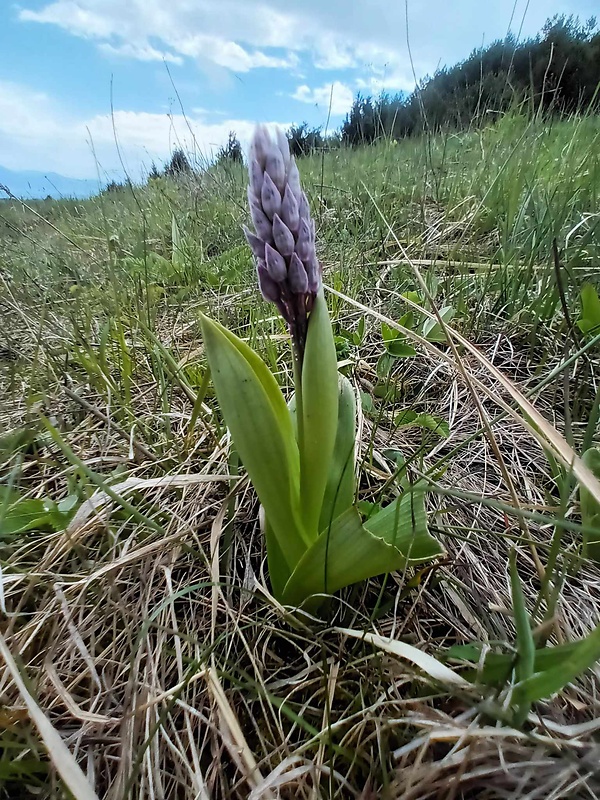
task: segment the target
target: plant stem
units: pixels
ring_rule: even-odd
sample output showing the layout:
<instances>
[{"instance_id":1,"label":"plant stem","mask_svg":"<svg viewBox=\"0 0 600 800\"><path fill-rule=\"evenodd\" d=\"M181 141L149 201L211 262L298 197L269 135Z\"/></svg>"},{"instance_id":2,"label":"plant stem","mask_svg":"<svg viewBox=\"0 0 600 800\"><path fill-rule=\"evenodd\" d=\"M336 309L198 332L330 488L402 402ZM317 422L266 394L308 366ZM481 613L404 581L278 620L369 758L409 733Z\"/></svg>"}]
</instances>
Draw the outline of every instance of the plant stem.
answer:
<instances>
[{"instance_id":1,"label":"plant stem","mask_svg":"<svg viewBox=\"0 0 600 800\"><path fill-rule=\"evenodd\" d=\"M299 450L302 458L304 435L303 401L302 386L302 366L303 352L292 328L292 346L293 368L296 408L297 436Z\"/></svg>"}]
</instances>

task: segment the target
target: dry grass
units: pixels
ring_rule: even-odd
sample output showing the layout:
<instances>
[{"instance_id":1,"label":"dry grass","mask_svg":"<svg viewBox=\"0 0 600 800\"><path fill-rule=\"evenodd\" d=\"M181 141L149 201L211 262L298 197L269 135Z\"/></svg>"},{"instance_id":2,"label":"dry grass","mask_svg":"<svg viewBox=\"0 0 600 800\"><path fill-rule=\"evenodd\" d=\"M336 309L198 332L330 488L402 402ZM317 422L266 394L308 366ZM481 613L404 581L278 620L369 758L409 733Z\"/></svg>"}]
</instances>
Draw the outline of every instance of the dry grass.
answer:
<instances>
[{"instance_id":1,"label":"dry grass","mask_svg":"<svg viewBox=\"0 0 600 800\"><path fill-rule=\"evenodd\" d=\"M522 580L532 606L540 588L535 563L516 522L499 509L466 499L467 495L510 505L511 497L489 441L478 432L481 420L462 375L428 353L403 365L404 403L448 419L452 435L446 440L433 439L416 471L420 474L464 441L437 483L453 495L430 494L430 521L448 551L444 563L426 571L418 585L405 574L349 590L331 604L326 622L290 617L270 598L254 497L244 479L230 474L228 438L213 442L200 425L189 458L170 469L168 456L154 461L128 452L128 443L86 407L100 408L99 398L77 386L88 407L78 404L58 390L55 401L74 421L64 440L91 469L126 463L128 479L111 487L161 525L154 531L99 495L79 513L66 531L27 538L12 552L3 585L8 615L3 634L21 662L39 703L87 773L99 796L108 798L277 797L594 797L599 789L595 732L600 726L594 674L536 710L525 733L493 719L496 713L476 688L467 694L434 687L409 665L335 632L336 625L381 632L434 653L454 643L515 641L506 566L512 542L520 541ZM521 425L505 419L493 433L523 509L549 512L543 487L550 483L541 450ZM565 582L549 633L566 641L586 635L599 615L598 567L586 563ZM382 451L395 446L408 458L422 450L422 433L410 429L394 431L387 417L362 420L363 495L373 497L392 474ZM38 459L22 466L40 493L60 495L69 466L58 452L50 467ZM486 350L499 366L511 365L523 388L532 380L527 363L501 335ZM372 385L379 346L371 335L357 354L353 376L358 388ZM155 407L153 397L160 389L149 373L131 403L141 411ZM190 406L181 394L170 405L177 437L185 435ZM23 702L5 675L2 689L5 714L19 715ZM551 533L549 526L529 521L528 533L544 559ZM171 328L170 348L180 352L195 332L185 325ZM551 388L538 398L537 407L556 423L558 417ZM493 385L479 363L467 358L471 373ZM485 410L491 420L497 411L488 399Z\"/></svg>"},{"instance_id":2,"label":"dry grass","mask_svg":"<svg viewBox=\"0 0 600 800\"><path fill-rule=\"evenodd\" d=\"M200 283L216 262L198 256L200 279L119 283L125 273L111 270L104 282L101 245L85 254L53 233L42 242L51 253L58 245L73 275L31 244L15 242L14 276L0 273L0 429L11 431L25 425L35 436L28 446L0 454L3 482L13 480L30 497L62 499L76 492L79 510L64 531L35 530L1 542L2 634L31 694L81 767L98 797L114 800L317 798L597 798L600 672L595 668L533 708L523 726L514 728L509 713L512 678L504 689L441 684L408 661L342 631L369 631L406 643L442 660L450 646L478 642L486 649L513 652L516 641L508 568L509 552L516 546L521 583L538 640L554 646L589 634L600 620L600 566L581 558L577 492L568 470L556 466L569 441L578 452L584 437L585 414L565 425L564 411L577 399L587 409L599 375L596 351L561 371L571 345L562 322L525 323L480 283L508 280L508 262L484 274L499 244L498 229L477 231L475 212L486 200L456 193L442 203L428 199L409 207L410 254L394 234L403 221L381 225L378 214L367 215L364 189L357 178L346 200L323 205L322 226L330 242L328 273L336 329L354 330L363 317L366 336L342 355L346 372L365 399L359 420L360 500L376 502L394 495L397 475L387 450L401 451L410 477L427 476L433 490L427 495L430 528L447 550L442 562L352 587L331 599L321 620L281 608L270 594L256 498L234 456L210 391L195 405L203 356L196 311L206 308L256 345L286 387L286 337L244 283ZM471 335L477 350L456 336L454 346L417 343L418 357L396 361L385 379L400 387L398 398L378 398L381 316L393 324L406 309L399 292L418 285L418 275L397 268L412 256L413 267L440 274L441 297L464 307L455 327ZM54 755L44 752L21 693L8 670L0 674L0 737L6 754L0 761L0 797L63 797ZM190 211L212 199L213 189L184 206L186 222L207 237L206 249L230 236L226 258L237 260L238 210L230 211L229 186L202 220ZM450 436L393 424L400 407L428 413L449 423ZM97 231L77 217L68 238L87 248ZM174 189L166 183L153 211L182 211ZM529 397L549 428L532 430L523 397ZM527 300L547 281L547 270L536 262ZM134 259L136 228L121 234L123 257ZM467 242L467 262L436 263ZM33 252L45 264L34 274L18 272ZM138 214L117 197L112 216ZM168 254L163 234L149 231L157 251ZM22 231L35 239L42 224L38 218ZM519 240L505 254L512 265ZM558 559L545 574L557 543ZM556 367L556 378L536 389Z\"/></svg>"}]
</instances>

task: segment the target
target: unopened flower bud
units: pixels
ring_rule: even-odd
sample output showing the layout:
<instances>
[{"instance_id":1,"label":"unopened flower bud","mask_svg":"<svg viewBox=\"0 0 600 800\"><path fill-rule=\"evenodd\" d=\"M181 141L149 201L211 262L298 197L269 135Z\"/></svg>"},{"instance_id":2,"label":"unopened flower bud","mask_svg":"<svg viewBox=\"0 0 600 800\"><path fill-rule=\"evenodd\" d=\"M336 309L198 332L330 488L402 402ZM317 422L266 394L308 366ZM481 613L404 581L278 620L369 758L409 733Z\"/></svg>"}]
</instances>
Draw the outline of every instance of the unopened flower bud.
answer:
<instances>
[{"instance_id":1,"label":"unopened flower bud","mask_svg":"<svg viewBox=\"0 0 600 800\"><path fill-rule=\"evenodd\" d=\"M283 193L285 186L285 181L286 173L284 160L281 152L277 149L273 149L266 155L265 175L269 175L279 192Z\"/></svg>"},{"instance_id":2,"label":"unopened flower bud","mask_svg":"<svg viewBox=\"0 0 600 800\"><path fill-rule=\"evenodd\" d=\"M278 302L281 297L280 287L278 283L273 280L267 271L264 262L259 264L257 269L259 286L262 295L264 299L270 302Z\"/></svg>"},{"instance_id":3,"label":"unopened flower bud","mask_svg":"<svg viewBox=\"0 0 600 800\"><path fill-rule=\"evenodd\" d=\"M295 294L306 294L309 289L309 283L306 270L302 262L296 253L293 253L290 260L290 265L288 273L288 280L290 288Z\"/></svg>"},{"instance_id":4,"label":"unopened flower bud","mask_svg":"<svg viewBox=\"0 0 600 800\"><path fill-rule=\"evenodd\" d=\"M253 233L245 226L242 227L247 241L256 259L265 261L265 241L261 239Z\"/></svg>"},{"instance_id":5,"label":"unopened flower bud","mask_svg":"<svg viewBox=\"0 0 600 800\"><path fill-rule=\"evenodd\" d=\"M274 281L281 283L285 281L287 277L287 267L284 257L267 242L265 245L265 260L267 272Z\"/></svg>"},{"instance_id":6,"label":"unopened flower bud","mask_svg":"<svg viewBox=\"0 0 600 800\"><path fill-rule=\"evenodd\" d=\"M280 216L290 230L294 233L298 232L300 220L298 205L293 192L288 184L286 187L282 202Z\"/></svg>"},{"instance_id":7,"label":"unopened flower bud","mask_svg":"<svg viewBox=\"0 0 600 800\"><path fill-rule=\"evenodd\" d=\"M263 209L268 218L272 220L275 214L279 214L282 199L279 191L269 174L265 172L264 179L261 191L261 200Z\"/></svg>"},{"instance_id":8,"label":"unopened flower bud","mask_svg":"<svg viewBox=\"0 0 600 800\"><path fill-rule=\"evenodd\" d=\"M280 254L286 257L291 256L294 251L295 243L294 236L290 230L281 219L278 214L274 215L272 229L272 234L275 245Z\"/></svg>"}]
</instances>

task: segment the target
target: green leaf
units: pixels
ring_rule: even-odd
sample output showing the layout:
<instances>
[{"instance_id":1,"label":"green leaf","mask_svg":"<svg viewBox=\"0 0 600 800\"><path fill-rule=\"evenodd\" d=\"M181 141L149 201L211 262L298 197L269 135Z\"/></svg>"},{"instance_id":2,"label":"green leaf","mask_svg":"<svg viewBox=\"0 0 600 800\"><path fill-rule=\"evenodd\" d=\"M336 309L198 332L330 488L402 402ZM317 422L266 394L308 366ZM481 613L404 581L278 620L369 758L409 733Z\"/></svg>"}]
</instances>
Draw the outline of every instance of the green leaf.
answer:
<instances>
[{"instance_id":1,"label":"green leaf","mask_svg":"<svg viewBox=\"0 0 600 800\"><path fill-rule=\"evenodd\" d=\"M402 452L395 448L387 448L389 449L384 449L382 453L384 457L390 460L394 463L400 468L404 468L406 464L406 460Z\"/></svg>"},{"instance_id":2,"label":"green leaf","mask_svg":"<svg viewBox=\"0 0 600 800\"><path fill-rule=\"evenodd\" d=\"M218 323L202 315L201 324L204 342L213 382L222 413L242 462L257 493L289 569L293 569L305 550L308 541L301 522L299 507L300 470L298 449L289 412L283 396L274 377L260 357L246 344Z\"/></svg>"},{"instance_id":3,"label":"green leaf","mask_svg":"<svg viewBox=\"0 0 600 800\"><path fill-rule=\"evenodd\" d=\"M23 533L36 529L60 531L65 528L72 514L62 512L55 504L48 500L39 498L25 498L17 491L6 486L0 486L0 537Z\"/></svg>"},{"instance_id":4,"label":"green leaf","mask_svg":"<svg viewBox=\"0 0 600 800\"><path fill-rule=\"evenodd\" d=\"M394 339L394 340L386 342L386 348L388 353L395 358L408 358L416 356L416 350L410 345L399 338Z\"/></svg>"},{"instance_id":5,"label":"green leaf","mask_svg":"<svg viewBox=\"0 0 600 800\"><path fill-rule=\"evenodd\" d=\"M424 500L425 496L425 484L416 484L399 495L392 503L370 518L365 523L365 528L377 537L381 538L394 547L404 556L404 563L419 563L428 561L443 554L443 549L437 540L428 531L427 519Z\"/></svg>"},{"instance_id":6,"label":"green leaf","mask_svg":"<svg viewBox=\"0 0 600 800\"><path fill-rule=\"evenodd\" d=\"M534 651L532 675L515 686L512 697L513 702L529 704L549 697L574 680L593 664L600 659L600 625L587 637L578 641L554 647L544 647ZM464 660L473 664L473 668L463 673L470 681L497 688L501 688L509 679L518 662L518 654L488 652L481 668L477 669L483 644L475 642L466 645L454 645L443 654L446 659Z\"/></svg>"},{"instance_id":7,"label":"green leaf","mask_svg":"<svg viewBox=\"0 0 600 800\"><path fill-rule=\"evenodd\" d=\"M353 341L355 345L360 345L364 339L365 329L365 318L364 316L360 318L357 328L357 330L354 336Z\"/></svg>"},{"instance_id":8,"label":"green leaf","mask_svg":"<svg viewBox=\"0 0 600 800\"><path fill-rule=\"evenodd\" d=\"M174 214L172 217L172 264L177 270L183 267L185 262L183 248L183 239L181 235Z\"/></svg>"},{"instance_id":9,"label":"green leaf","mask_svg":"<svg viewBox=\"0 0 600 800\"><path fill-rule=\"evenodd\" d=\"M384 399L388 402L396 402L403 396L403 387L400 382L388 378L387 380L378 382L373 389L373 395L378 398Z\"/></svg>"},{"instance_id":10,"label":"green leaf","mask_svg":"<svg viewBox=\"0 0 600 800\"><path fill-rule=\"evenodd\" d=\"M372 397L369 393L361 391L360 394L361 405L362 409L365 414L374 414L375 408Z\"/></svg>"},{"instance_id":11,"label":"green leaf","mask_svg":"<svg viewBox=\"0 0 600 800\"><path fill-rule=\"evenodd\" d=\"M399 332L382 321L381 326L382 337L388 354L396 358L404 358L416 355L415 349L407 343L405 337L400 335Z\"/></svg>"},{"instance_id":12,"label":"green leaf","mask_svg":"<svg viewBox=\"0 0 600 800\"><path fill-rule=\"evenodd\" d=\"M513 548L510 554L509 564L511 593L516 630L517 658L515 670L517 680L521 682L526 681L532 676L534 670L535 652L535 647L523 591L517 568L516 557L516 552ZM524 697L516 712L515 725L522 725L526 719L532 705Z\"/></svg>"},{"instance_id":13,"label":"green leaf","mask_svg":"<svg viewBox=\"0 0 600 800\"><path fill-rule=\"evenodd\" d=\"M585 283L581 290L581 306L582 304L581 316L577 323L580 329L584 333L598 332L600 328L600 299L594 286L589 283Z\"/></svg>"},{"instance_id":14,"label":"green leaf","mask_svg":"<svg viewBox=\"0 0 600 800\"><path fill-rule=\"evenodd\" d=\"M399 499L361 524L360 516L356 508L352 507L335 520L329 528L323 531L298 564L285 588L283 602L293 605L300 605L314 594L330 594L344 587L378 575L402 569L408 564L426 561L441 555L443 551L438 542L428 533L423 499L425 490L418 489L404 494ZM315 599L308 607L318 608L319 600Z\"/></svg>"},{"instance_id":15,"label":"green leaf","mask_svg":"<svg viewBox=\"0 0 600 800\"><path fill-rule=\"evenodd\" d=\"M306 530L311 540L317 539L319 531L319 518L330 473L337 430L338 412L338 381L337 360L331 323L324 295L321 288L310 315L302 371L302 391L303 423L300 443L301 507Z\"/></svg>"},{"instance_id":16,"label":"green leaf","mask_svg":"<svg viewBox=\"0 0 600 800\"><path fill-rule=\"evenodd\" d=\"M286 584L291 574L291 570L287 563L269 520L265 518L264 528L264 532L266 544L268 568L270 581L273 594L276 598L281 598Z\"/></svg>"},{"instance_id":17,"label":"green leaf","mask_svg":"<svg viewBox=\"0 0 600 800\"><path fill-rule=\"evenodd\" d=\"M425 413L418 413L410 409L403 409L396 414L394 420L396 428L418 427L430 430L445 438L449 437L449 426L447 422L439 417Z\"/></svg>"},{"instance_id":18,"label":"green leaf","mask_svg":"<svg viewBox=\"0 0 600 800\"><path fill-rule=\"evenodd\" d=\"M415 319L414 312L411 310L406 313L398 320L398 324L407 329L412 330L415 324Z\"/></svg>"},{"instance_id":19,"label":"green leaf","mask_svg":"<svg viewBox=\"0 0 600 800\"><path fill-rule=\"evenodd\" d=\"M383 321L381 324L381 331L383 340L386 344L394 340L399 336L399 332L392 328Z\"/></svg>"},{"instance_id":20,"label":"green leaf","mask_svg":"<svg viewBox=\"0 0 600 800\"><path fill-rule=\"evenodd\" d=\"M335 519L351 506L354 500L355 488L355 451L356 429L356 407L355 394L352 386L346 377L339 375L338 380L338 416L336 437L331 465L319 521L319 531L324 530Z\"/></svg>"},{"instance_id":21,"label":"green leaf","mask_svg":"<svg viewBox=\"0 0 600 800\"><path fill-rule=\"evenodd\" d=\"M580 485L580 502L582 523L585 528L593 528L597 529L597 534L586 532L584 534L584 548L587 555L596 561L600 561L600 504L596 498L591 494L585 486ZM582 456L583 461L596 477L600 478L600 451L596 448L589 448Z\"/></svg>"},{"instance_id":22,"label":"green leaf","mask_svg":"<svg viewBox=\"0 0 600 800\"><path fill-rule=\"evenodd\" d=\"M573 648L556 663L544 670L533 675L519 683L514 689L512 699L517 704L531 703L549 697L563 689L567 684L572 682L600 659L600 625L585 638L577 642Z\"/></svg>"},{"instance_id":23,"label":"green leaf","mask_svg":"<svg viewBox=\"0 0 600 800\"><path fill-rule=\"evenodd\" d=\"M462 660L470 663L474 666L463 674L470 680L490 687L501 688L509 680L518 658L517 653L499 653L487 651L483 664L479 664L482 650L484 645L479 642L473 642L465 645L454 645L444 652L444 659ZM575 642L554 647L544 647L534 651L534 674L539 673L556 666L572 655L579 643Z\"/></svg>"},{"instance_id":24,"label":"green leaf","mask_svg":"<svg viewBox=\"0 0 600 800\"><path fill-rule=\"evenodd\" d=\"M446 342L446 336L442 326L438 323L436 318L431 319L427 319L423 326L422 334L429 342ZM453 307L447 306L439 310L440 316L445 323L448 323L453 317L455 312Z\"/></svg>"},{"instance_id":25,"label":"green leaf","mask_svg":"<svg viewBox=\"0 0 600 800\"><path fill-rule=\"evenodd\" d=\"M379 379L387 379L391 373L394 367L395 361L393 357L388 352L384 352L379 358L376 365L376 373Z\"/></svg>"}]
</instances>

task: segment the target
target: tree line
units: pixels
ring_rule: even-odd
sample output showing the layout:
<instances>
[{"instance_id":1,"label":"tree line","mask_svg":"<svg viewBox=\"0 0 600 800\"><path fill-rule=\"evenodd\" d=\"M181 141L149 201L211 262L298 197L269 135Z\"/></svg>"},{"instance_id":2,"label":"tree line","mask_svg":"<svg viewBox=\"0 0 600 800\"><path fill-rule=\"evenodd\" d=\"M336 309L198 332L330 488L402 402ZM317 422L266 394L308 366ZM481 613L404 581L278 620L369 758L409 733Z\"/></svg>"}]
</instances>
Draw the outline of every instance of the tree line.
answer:
<instances>
[{"instance_id":1,"label":"tree line","mask_svg":"<svg viewBox=\"0 0 600 800\"><path fill-rule=\"evenodd\" d=\"M593 18L582 25L576 17L557 16L549 20L537 36L519 43L513 35L472 52L468 58L452 67L444 67L422 81L411 94L383 95L377 98L357 96L341 128L341 141L348 145L370 143L384 136L396 139L431 130L446 128L462 128L487 122L495 115L524 104L536 112L568 114L584 110L597 112L599 108L600 62L600 32Z\"/></svg>"},{"instance_id":2,"label":"tree line","mask_svg":"<svg viewBox=\"0 0 600 800\"><path fill-rule=\"evenodd\" d=\"M512 35L475 50L463 61L451 67L444 67L422 80L412 93L382 94L377 97L357 95L340 129L325 136L320 127L312 127L306 122L291 126L287 132L292 154L299 158L327 148L368 144L383 138L399 139L423 132L485 124L515 106L549 114L569 114L579 111L599 112L600 108L600 31L594 17L582 24L575 16L556 16L548 20L538 35L520 42ZM193 169L184 151L177 148L161 171L153 163L148 179L164 176L175 177L191 173ZM226 143L217 153L214 163L224 166L243 162L243 152L236 133L232 130Z\"/></svg>"}]
</instances>

